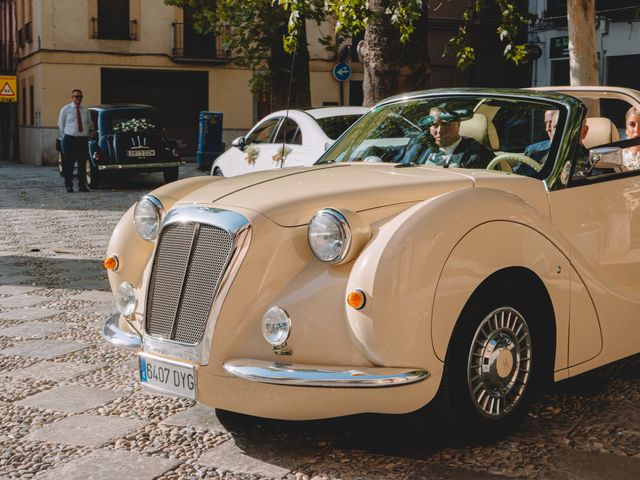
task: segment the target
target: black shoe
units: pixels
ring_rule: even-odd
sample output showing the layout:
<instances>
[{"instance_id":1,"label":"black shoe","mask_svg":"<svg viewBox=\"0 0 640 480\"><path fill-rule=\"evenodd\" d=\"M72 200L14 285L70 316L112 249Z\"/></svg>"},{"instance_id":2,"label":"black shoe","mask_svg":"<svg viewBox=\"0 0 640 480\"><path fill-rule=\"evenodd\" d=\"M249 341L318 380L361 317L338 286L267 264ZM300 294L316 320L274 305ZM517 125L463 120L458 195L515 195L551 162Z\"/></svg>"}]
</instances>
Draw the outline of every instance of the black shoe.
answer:
<instances>
[{"instance_id":1,"label":"black shoe","mask_svg":"<svg viewBox=\"0 0 640 480\"><path fill-rule=\"evenodd\" d=\"M79 186L79 191L82 192L88 192L92 191L87 187L89 186L84 185L83 186Z\"/></svg>"},{"instance_id":2,"label":"black shoe","mask_svg":"<svg viewBox=\"0 0 640 480\"><path fill-rule=\"evenodd\" d=\"M74 190L72 186L68 186L67 185L66 190L69 193L73 193L74 191Z\"/></svg>"}]
</instances>

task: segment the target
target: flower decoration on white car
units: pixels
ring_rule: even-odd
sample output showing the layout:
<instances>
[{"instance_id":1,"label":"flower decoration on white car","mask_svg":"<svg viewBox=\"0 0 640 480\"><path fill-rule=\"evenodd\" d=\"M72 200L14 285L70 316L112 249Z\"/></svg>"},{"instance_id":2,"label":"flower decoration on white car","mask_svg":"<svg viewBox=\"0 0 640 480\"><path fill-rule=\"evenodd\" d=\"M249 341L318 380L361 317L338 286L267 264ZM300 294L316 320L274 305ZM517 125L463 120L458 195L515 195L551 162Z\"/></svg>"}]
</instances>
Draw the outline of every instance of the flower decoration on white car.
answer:
<instances>
[{"instance_id":1,"label":"flower decoration on white car","mask_svg":"<svg viewBox=\"0 0 640 480\"><path fill-rule=\"evenodd\" d=\"M250 165L254 165L259 154L259 148L254 145L250 145L246 147L245 152L245 159Z\"/></svg>"},{"instance_id":2,"label":"flower decoration on white car","mask_svg":"<svg viewBox=\"0 0 640 480\"><path fill-rule=\"evenodd\" d=\"M286 159L286 158L292 150L292 148L287 146L282 146L282 147L278 149L274 155L272 156L272 160L280 166L282 166L282 165Z\"/></svg>"}]
</instances>

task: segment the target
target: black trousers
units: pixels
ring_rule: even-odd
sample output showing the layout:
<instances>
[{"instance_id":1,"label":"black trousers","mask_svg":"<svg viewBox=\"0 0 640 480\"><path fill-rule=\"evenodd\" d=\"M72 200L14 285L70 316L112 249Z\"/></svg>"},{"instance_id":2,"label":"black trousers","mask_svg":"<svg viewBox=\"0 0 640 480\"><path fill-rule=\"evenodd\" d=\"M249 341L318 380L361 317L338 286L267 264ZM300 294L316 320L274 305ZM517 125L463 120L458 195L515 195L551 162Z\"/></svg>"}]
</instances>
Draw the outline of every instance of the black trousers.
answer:
<instances>
[{"instance_id":1,"label":"black trousers","mask_svg":"<svg viewBox=\"0 0 640 480\"><path fill-rule=\"evenodd\" d=\"M86 185L86 163L89 154L88 145L88 137L84 136L78 136L64 135L62 140L63 162L63 175L66 187L73 186L73 177L74 165L78 163L78 181L80 186Z\"/></svg>"}]
</instances>

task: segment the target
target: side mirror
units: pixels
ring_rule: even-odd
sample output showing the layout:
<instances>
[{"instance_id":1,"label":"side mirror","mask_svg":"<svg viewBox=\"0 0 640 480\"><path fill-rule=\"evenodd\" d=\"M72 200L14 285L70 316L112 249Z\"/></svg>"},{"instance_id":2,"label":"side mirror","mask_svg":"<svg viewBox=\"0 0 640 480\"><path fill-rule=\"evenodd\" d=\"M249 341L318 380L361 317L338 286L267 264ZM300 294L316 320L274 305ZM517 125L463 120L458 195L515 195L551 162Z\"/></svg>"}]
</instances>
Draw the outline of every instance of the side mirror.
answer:
<instances>
[{"instance_id":1,"label":"side mirror","mask_svg":"<svg viewBox=\"0 0 640 480\"><path fill-rule=\"evenodd\" d=\"M242 136L237 138L232 141L232 146L238 148L242 150L246 145L246 140L244 136Z\"/></svg>"},{"instance_id":2,"label":"side mirror","mask_svg":"<svg viewBox=\"0 0 640 480\"><path fill-rule=\"evenodd\" d=\"M589 150L589 159L590 169L596 168L607 169L613 169L619 172L622 168L623 162L621 149L617 147L602 147Z\"/></svg>"}]
</instances>

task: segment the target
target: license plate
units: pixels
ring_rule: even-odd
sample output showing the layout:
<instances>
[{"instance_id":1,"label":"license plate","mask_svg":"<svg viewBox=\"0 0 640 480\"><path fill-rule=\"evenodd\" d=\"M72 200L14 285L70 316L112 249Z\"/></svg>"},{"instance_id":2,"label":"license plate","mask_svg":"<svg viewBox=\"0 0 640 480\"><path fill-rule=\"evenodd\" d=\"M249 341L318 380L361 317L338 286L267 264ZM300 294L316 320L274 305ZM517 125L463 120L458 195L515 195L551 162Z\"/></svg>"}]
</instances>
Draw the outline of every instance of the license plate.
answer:
<instances>
[{"instance_id":1,"label":"license plate","mask_svg":"<svg viewBox=\"0 0 640 480\"><path fill-rule=\"evenodd\" d=\"M131 150L127 151L127 156L132 157L144 157L155 156L156 152L152 149L148 150Z\"/></svg>"},{"instance_id":2,"label":"license plate","mask_svg":"<svg viewBox=\"0 0 640 480\"><path fill-rule=\"evenodd\" d=\"M139 353L139 371L141 383L146 386L154 389L191 399L196 399L196 379L195 366L171 361L149 356L143 353Z\"/></svg>"}]
</instances>

